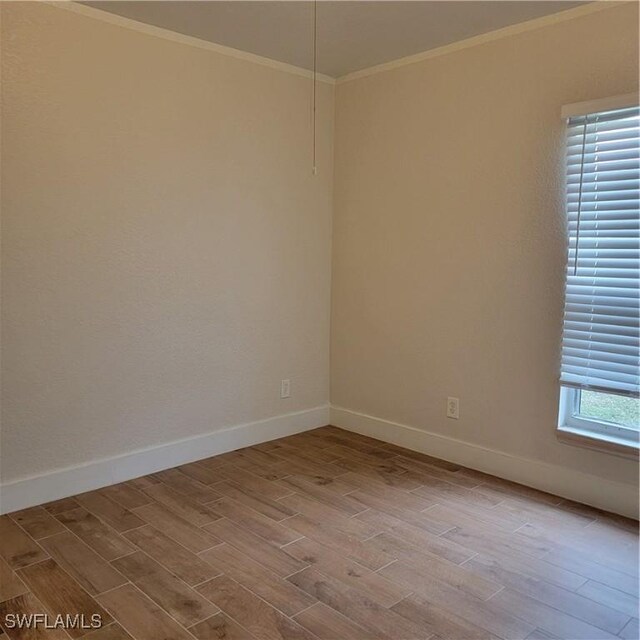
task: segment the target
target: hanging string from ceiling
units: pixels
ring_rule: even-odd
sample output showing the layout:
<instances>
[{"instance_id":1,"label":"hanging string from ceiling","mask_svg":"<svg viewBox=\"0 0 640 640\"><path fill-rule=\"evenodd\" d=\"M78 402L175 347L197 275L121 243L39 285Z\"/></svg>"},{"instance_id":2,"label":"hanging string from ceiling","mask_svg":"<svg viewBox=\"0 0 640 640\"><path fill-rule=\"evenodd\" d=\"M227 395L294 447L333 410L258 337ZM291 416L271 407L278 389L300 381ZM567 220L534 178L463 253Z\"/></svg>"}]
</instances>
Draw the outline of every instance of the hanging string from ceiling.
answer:
<instances>
[{"instance_id":1,"label":"hanging string from ceiling","mask_svg":"<svg viewBox=\"0 0 640 640\"><path fill-rule=\"evenodd\" d=\"M312 171L313 175L317 175L317 163L316 153L317 149L316 140L316 134L317 86L317 0L313 0L313 68L312 91Z\"/></svg>"}]
</instances>

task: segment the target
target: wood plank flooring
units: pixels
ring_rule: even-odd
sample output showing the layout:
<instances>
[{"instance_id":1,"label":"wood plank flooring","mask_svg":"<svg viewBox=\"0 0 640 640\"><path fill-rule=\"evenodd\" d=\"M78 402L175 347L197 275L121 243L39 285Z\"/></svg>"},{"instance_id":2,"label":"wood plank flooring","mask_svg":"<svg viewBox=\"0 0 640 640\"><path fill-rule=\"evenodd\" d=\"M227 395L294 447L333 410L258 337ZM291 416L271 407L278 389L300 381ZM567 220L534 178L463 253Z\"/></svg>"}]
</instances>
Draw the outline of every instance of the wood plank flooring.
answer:
<instances>
[{"instance_id":1,"label":"wood plank flooring","mask_svg":"<svg viewBox=\"0 0 640 640\"><path fill-rule=\"evenodd\" d=\"M0 517L0 637L9 639L82 638L89 640L465 640L638 639L638 523L389 444L332 427L323 428L196 462L117 485ZM101 614L103 629L11 629L8 614Z\"/></svg>"}]
</instances>

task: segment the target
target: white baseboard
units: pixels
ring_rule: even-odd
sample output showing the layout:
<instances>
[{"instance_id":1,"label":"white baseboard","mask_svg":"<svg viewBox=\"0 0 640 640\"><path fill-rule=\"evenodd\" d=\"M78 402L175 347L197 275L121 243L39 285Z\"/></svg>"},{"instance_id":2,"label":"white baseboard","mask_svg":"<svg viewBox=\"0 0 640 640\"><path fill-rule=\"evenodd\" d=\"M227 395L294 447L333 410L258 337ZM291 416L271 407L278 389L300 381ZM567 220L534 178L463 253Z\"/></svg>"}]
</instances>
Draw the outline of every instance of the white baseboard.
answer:
<instances>
[{"instance_id":1,"label":"white baseboard","mask_svg":"<svg viewBox=\"0 0 640 640\"><path fill-rule=\"evenodd\" d=\"M605 479L585 473L540 461L517 456L375 417L332 405L330 414L332 425L388 442L477 470L608 511L638 519L638 487Z\"/></svg>"},{"instance_id":2,"label":"white baseboard","mask_svg":"<svg viewBox=\"0 0 640 640\"><path fill-rule=\"evenodd\" d=\"M105 459L95 460L82 465L60 469L37 476L28 477L0 485L0 513L6 513L110 485L219 454L327 425L329 421L329 405L287 414L250 423L237 425L206 434L143 449Z\"/></svg>"}]
</instances>

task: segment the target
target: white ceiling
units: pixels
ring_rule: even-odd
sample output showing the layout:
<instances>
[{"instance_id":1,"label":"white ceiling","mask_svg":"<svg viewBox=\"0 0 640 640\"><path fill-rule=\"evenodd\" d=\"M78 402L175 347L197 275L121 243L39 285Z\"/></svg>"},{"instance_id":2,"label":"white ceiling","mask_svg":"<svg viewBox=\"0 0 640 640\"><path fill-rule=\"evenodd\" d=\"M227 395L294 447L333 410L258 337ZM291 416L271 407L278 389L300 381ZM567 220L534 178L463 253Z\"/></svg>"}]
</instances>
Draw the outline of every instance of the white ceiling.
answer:
<instances>
[{"instance_id":1,"label":"white ceiling","mask_svg":"<svg viewBox=\"0 0 640 640\"><path fill-rule=\"evenodd\" d=\"M321 0L318 4L318 71L334 77L441 46L503 27L571 8L584 2L545 0L525 0L413 1ZM308 69L312 68L312 29L313 3L301 1L243 1L201 0L197 1L111 0L84 2L90 6L143 22Z\"/></svg>"}]
</instances>

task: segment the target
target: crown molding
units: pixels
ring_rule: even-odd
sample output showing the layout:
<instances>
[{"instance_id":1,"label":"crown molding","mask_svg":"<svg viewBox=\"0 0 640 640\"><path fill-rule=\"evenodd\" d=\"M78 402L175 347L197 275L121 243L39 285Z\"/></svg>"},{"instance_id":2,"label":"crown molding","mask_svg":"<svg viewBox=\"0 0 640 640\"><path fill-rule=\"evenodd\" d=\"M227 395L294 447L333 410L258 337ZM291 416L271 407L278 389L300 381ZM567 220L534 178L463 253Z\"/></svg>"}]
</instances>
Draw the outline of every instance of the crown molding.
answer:
<instances>
[{"instance_id":1,"label":"crown molding","mask_svg":"<svg viewBox=\"0 0 640 640\"><path fill-rule=\"evenodd\" d=\"M44 4L125 28L178 43L214 52L226 56L242 60L308 79L313 80L313 72L307 69L241 50L183 34L118 15L93 7L76 3L70 0L53 1L49 0L44 0ZM318 81L328 84L334 85L336 81L333 77L318 73L316 77Z\"/></svg>"},{"instance_id":2,"label":"crown molding","mask_svg":"<svg viewBox=\"0 0 640 640\"><path fill-rule=\"evenodd\" d=\"M388 71L484 44L490 42L578 18L612 8L626 5L637 4L634 0L629 1L605 0L597 0L584 5L512 25L432 49L377 65L369 67L341 76L335 81L340 84Z\"/></svg>"},{"instance_id":3,"label":"crown molding","mask_svg":"<svg viewBox=\"0 0 640 640\"><path fill-rule=\"evenodd\" d=\"M493 41L542 28L620 6L635 4L635 0L596 0L584 5L538 18L512 25L432 49L346 74L337 78L318 73L317 80L330 85L346 83L355 80L488 43ZM42 0L45 4L136 31L175 42L207 50L309 79L313 79L313 73L307 69L244 51L166 29L114 14L69 0Z\"/></svg>"}]
</instances>

